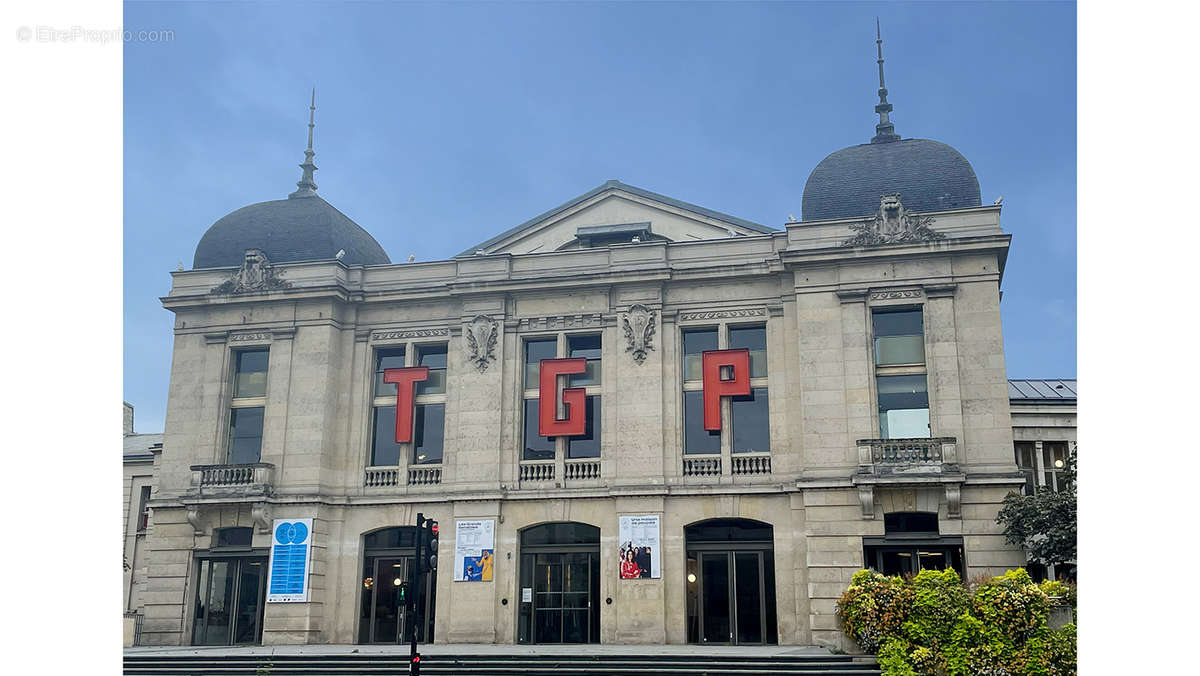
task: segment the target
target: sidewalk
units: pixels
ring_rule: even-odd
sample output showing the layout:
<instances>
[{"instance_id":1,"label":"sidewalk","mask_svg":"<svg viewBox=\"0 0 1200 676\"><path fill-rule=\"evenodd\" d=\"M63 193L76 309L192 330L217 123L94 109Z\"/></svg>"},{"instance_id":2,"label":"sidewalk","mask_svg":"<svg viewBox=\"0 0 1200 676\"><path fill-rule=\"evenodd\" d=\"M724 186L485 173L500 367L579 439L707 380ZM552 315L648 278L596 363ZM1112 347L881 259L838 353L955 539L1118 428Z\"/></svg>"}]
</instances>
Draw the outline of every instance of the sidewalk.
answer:
<instances>
[{"instance_id":1,"label":"sidewalk","mask_svg":"<svg viewBox=\"0 0 1200 676\"><path fill-rule=\"evenodd\" d=\"M435 644L419 644L419 651L425 655L648 655L780 656L823 655L831 654L828 649L817 646L730 646L577 644L537 645L491 644ZM322 645L244 646L240 647L202 646L137 647L123 649L126 656L211 656L340 655L351 654L408 656L409 645Z\"/></svg>"}]
</instances>

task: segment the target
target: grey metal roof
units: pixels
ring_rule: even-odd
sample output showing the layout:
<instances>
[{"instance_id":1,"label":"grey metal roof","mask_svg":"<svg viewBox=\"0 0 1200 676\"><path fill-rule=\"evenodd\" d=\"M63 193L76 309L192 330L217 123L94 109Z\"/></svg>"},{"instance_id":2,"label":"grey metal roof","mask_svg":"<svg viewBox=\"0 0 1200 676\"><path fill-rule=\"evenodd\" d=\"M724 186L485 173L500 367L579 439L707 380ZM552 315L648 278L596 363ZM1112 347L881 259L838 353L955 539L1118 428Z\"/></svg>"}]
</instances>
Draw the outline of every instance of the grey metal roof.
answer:
<instances>
[{"instance_id":1,"label":"grey metal roof","mask_svg":"<svg viewBox=\"0 0 1200 676\"><path fill-rule=\"evenodd\" d=\"M487 248L505 239L572 207L577 205L609 189L618 189L648 199L657 201L701 215L765 234L778 231L773 228L702 207L623 183L617 180L611 180L583 194L485 241L468 248L455 257L472 255L478 250Z\"/></svg>"},{"instance_id":2,"label":"grey metal roof","mask_svg":"<svg viewBox=\"0 0 1200 676\"><path fill-rule=\"evenodd\" d=\"M1077 401L1077 380L1073 379L1009 379L1009 389L1010 401L1017 402L1070 403Z\"/></svg>"},{"instance_id":3,"label":"grey metal roof","mask_svg":"<svg viewBox=\"0 0 1200 676\"><path fill-rule=\"evenodd\" d=\"M385 264L391 262L386 253L370 234L319 196L313 195L256 203L237 210L219 219L206 231L196 249L193 268L237 267L243 263L245 249L262 249L272 263L334 259L340 248L346 251L342 261L347 264Z\"/></svg>"},{"instance_id":4,"label":"grey metal roof","mask_svg":"<svg viewBox=\"0 0 1200 676\"><path fill-rule=\"evenodd\" d=\"M958 151L946 144L926 139L904 139L895 141L863 144L838 150L821 161L809 176L803 192L802 217L803 221L871 216L879 209L881 195L899 191L904 208L917 213L981 206L979 183L971 165Z\"/></svg>"},{"instance_id":5,"label":"grey metal roof","mask_svg":"<svg viewBox=\"0 0 1200 676\"><path fill-rule=\"evenodd\" d=\"M162 444L164 435L161 433L148 434L133 434L124 436L123 443L123 454L127 459L131 456L149 456L151 447Z\"/></svg>"}]
</instances>

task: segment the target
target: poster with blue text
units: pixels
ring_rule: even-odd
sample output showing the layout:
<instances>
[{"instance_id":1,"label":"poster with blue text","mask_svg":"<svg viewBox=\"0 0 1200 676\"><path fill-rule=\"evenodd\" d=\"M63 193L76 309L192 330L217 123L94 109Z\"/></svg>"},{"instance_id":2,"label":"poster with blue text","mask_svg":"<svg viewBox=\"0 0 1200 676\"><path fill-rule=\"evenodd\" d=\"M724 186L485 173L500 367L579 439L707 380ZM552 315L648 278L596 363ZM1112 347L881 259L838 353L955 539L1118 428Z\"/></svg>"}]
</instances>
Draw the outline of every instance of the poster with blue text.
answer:
<instances>
[{"instance_id":1,"label":"poster with blue text","mask_svg":"<svg viewBox=\"0 0 1200 676\"><path fill-rule=\"evenodd\" d=\"M493 581L494 545L494 520L456 520L455 539L455 550L453 578L456 581L484 581Z\"/></svg>"},{"instance_id":2,"label":"poster with blue text","mask_svg":"<svg viewBox=\"0 0 1200 676\"><path fill-rule=\"evenodd\" d=\"M302 518L300 519L275 519L272 531L270 558L268 568L267 594L266 601L270 603L308 602L308 582L311 554L313 518Z\"/></svg>"}]
</instances>

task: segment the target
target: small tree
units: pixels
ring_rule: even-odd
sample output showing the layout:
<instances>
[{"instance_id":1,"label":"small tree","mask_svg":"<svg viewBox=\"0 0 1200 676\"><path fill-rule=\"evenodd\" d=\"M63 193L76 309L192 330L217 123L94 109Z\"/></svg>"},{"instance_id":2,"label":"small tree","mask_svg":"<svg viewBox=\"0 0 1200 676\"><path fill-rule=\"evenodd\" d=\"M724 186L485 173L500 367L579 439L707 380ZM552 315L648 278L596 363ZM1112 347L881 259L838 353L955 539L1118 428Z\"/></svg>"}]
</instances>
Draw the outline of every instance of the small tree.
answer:
<instances>
[{"instance_id":1,"label":"small tree","mask_svg":"<svg viewBox=\"0 0 1200 676\"><path fill-rule=\"evenodd\" d=\"M1009 494L1004 500L996 521L1004 526L1006 538L1009 543L1022 546L1028 551L1030 560L1047 565L1066 563L1076 560L1077 547L1076 452L1073 448L1068 456L1064 470L1060 474L1060 490L1056 492L1049 487L1038 487L1033 495Z\"/></svg>"}]
</instances>

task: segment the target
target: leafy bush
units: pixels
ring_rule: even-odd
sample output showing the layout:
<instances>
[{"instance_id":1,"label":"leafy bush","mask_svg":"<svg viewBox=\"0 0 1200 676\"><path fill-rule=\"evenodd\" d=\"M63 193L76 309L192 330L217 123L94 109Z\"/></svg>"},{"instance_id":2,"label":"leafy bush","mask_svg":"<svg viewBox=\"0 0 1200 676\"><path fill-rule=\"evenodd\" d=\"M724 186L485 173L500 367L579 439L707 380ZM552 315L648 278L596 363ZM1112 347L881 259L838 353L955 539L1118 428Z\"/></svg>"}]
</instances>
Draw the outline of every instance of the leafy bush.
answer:
<instances>
[{"instance_id":1,"label":"leafy bush","mask_svg":"<svg viewBox=\"0 0 1200 676\"><path fill-rule=\"evenodd\" d=\"M906 618L906 612L912 605L913 590L898 576L885 576L872 570L860 570L853 576L851 585L843 594L837 604L838 612L847 633L864 651L872 653L878 652L885 637L898 635L902 624Z\"/></svg>"},{"instance_id":2,"label":"leafy bush","mask_svg":"<svg viewBox=\"0 0 1200 676\"><path fill-rule=\"evenodd\" d=\"M846 632L864 651L877 653L882 673L892 676L925 676L990 674L996 676L1035 674L1050 676L1074 674L1077 668L1075 625L1070 624L1055 632L1048 627L1049 605L1048 591L1074 602L1074 585L1034 583L1022 568L965 587L955 570L925 570L910 578L890 577L866 570L857 572L836 606Z\"/></svg>"}]
</instances>

